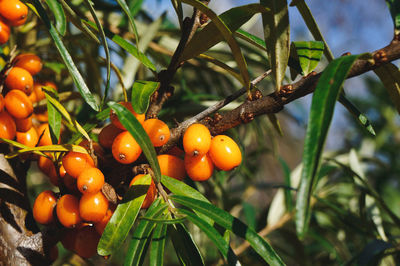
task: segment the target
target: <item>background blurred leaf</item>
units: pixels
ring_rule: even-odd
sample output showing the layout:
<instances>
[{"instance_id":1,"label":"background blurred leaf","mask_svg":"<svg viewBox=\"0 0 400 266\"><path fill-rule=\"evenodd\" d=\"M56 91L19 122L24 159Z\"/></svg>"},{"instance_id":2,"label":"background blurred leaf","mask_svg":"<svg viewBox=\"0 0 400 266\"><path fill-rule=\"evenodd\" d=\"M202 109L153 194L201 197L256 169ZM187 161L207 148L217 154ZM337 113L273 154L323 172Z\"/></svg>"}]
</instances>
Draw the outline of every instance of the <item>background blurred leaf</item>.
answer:
<instances>
[{"instance_id":1,"label":"background blurred leaf","mask_svg":"<svg viewBox=\"0 0 400 266\"><path fill-rule=\"evenodd\" d=\"M389 7L390 12L392 17L395 29L395 34L398 34L400 29L400 2L397 0L386 0L386 2Z\"/></svg>"},{"instance_id":2,"label":"background blurred leaf","mask_svg":"<svg viewBox=\"0 0 400 266\"><path fill-rule=\"evenodd\" d=\"M394 64L390 63L389 64L385 64L381 66L374 70L374 71L382 82L387 90L388 93L395 106L397 109L398 113L400 113L400 72L398 68Z\"/></svg>"}]
</instances>

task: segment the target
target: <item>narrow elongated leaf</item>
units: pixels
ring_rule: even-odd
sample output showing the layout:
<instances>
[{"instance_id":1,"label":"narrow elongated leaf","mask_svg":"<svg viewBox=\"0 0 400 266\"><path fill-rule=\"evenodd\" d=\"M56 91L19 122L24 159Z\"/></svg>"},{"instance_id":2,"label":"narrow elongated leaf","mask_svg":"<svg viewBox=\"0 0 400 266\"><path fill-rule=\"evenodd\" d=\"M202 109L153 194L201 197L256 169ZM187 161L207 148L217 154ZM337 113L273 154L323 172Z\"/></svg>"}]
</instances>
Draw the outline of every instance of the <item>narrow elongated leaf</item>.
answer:
<instances>
[{"instance_id":1,"label":"narrow elongated leaf","mask_svg":"<svg viewBox=\"0 0 400 266\"><path fill-rule=\"evenodd\" d=\"M400 28L400 2L396 0L386 0L386 2L389 8L394 24L395 29L395 33L396 35L399 34Z\"/></svg>"},{"instance_id":2,"label":"narrow elongated leaf","mask_svg":"<svg viewBox=\"0 0 400 266\"><path fill-rule=\"evenodd\" d=\"M136 181L134 185L130 187L123 200L117 207L106 227L98 244L97 250L99 255L105 256L109 255L119 247L120 247L127 236L135 221L148 190L151 180L150 176L146 175L146 176Z\"/></svg>"},{"instance_id":3,"label":"narrow elongated leaf","mask_svg":"<svg viewBox=\"0 0 400 266\"><path fill-rule=\"evenodd\" d=\"M155 179L156 183L159 183L161 179L161 173L159 163L158 165L157 155L148 135L147 134L140 123L130 111L120 104L113 102L109 102L108 105L114 110L118 117L121 123L129 132L134 138L140 146L153 171L155 175Z\"/></svg>"},{"instance_id":4,"label":"narrow elongated leaf","mask_svg":"<svg viewBox=\"0 0 400 266\"><path fill-rule=\"evenodd\" d=\"M289 167L285 161L282 157L280 157L278 158L282 168L284 175L284 179L286 188L284 190L285 197L285 201L286 209L289 211L287 212L291 212L293 208L293 201L291 191L291 172Z\"/></svg>"},{"instance_id":5,"label":"narrow elongated leaf","mask_svg":"<svg viewBox=\"0 0 400 266\"><path fill-rule=\"evenodd\" d=\"M124 265L139 265L142 255L144 247L150 238L150 235L155 225L155 223L151 221L147 220L141 220L138 225L135 229L128 250L124 263ZM161 216L163 212L167 209L168 205L164 203L162 204L153 203L146 213L144 217L149 218L156 218Z\"/></svg>"},{"instance_id":6,"label":"narrow elongated leaf","mask_svg":"<svg viewBox=\"0 0 400 266\"><path fill-rule=\"evenodd\" d=\"M58 32L63 36L65 35L66 29L66 17L63 9L61 4L56 0L46 0L46 3L49 7L53 14L55 18L55 26Z\"/></svg>"},{"instance_id":7,"label":"narrow elongated leaf","mask_svg":"<svg viewBox=\"0 0 400 266\"><path fill-rule=\"evenodd\" d=\"M304 76L308 75L312 71L313 71L320 61L323 54L324 48L324 43L320 41L303 41L299 42L293 42L292 44L294 45L300 64Z\"/></svg>"},{"instance_id":8,"label":"narrow elongated leaf","mask_svg":"<svg viewBox=\"0 0 400 266\"><path fill-rule=\"evenodd\" d=\"M183 18L183 14L182 3L178 0L171 0L171 2L177 15L178 20L181 27L182 27Z\"/></svg>"},{"instance_id":9,"label":"narrow elongated leaf","mask_svg":"<svg viewBox=\"0 0 400 266\"><path fill-rule=\"evenodd\" d=\"M98 111L99 107L94 97L91 93L84 80L73 61L71 56L63 43L59 34L53 25L50 21L42 5L39 0L32 0L34 6L28 4L38 15L43 21L47 28L50 34L54 41L54 43L69 71L73 79L75 84L83 98L90 107L96 111Z\"/></svg>"},{"instance_id":10,"label":"narrow elongated leaf","mask_svg":"<svg viewBox=\"0 0 400 266\"><path fill-rule=\"evenodd\" d=\"M222 68L235 78L240 82L242 82L242 78L240 74L232 68L226 64L210 56L204 54L200 54L198 57L214 64Z\"/></svg>"},{"instance_id":11,"label":"narrow elongated leaf","mask_svg":"<svg viewBox=\"0 0 400 266\"><path fill-rule=\"evenodd\" d=\"M169 225L167 228L168 235L170 235L173 245L181 265L194 266L204 266L205 264L200 252L191 235L183 224L176 224L174 225Z\"/></svg>"},{"instance_id":12,"label":"narrow elongated leaf","mask_svg":"<svg viewBox=\"0 0 400 266\"><path fill-rule=\"evenodd\" d=\"M374 70L374 71L382 82L387 90L390 97L398 111L400 114L400 73L399 69L393 64L392 63L388 64L385 64Z\"/></svg>"},{"instance_id":13,"label":"narrow elongated leaf","mask_svg":"<svg viewBox=\"0 0 400 266\"><path fill-rule=\"evenodd\" d=\"M310 217L310 201L313 191L316 186L318 172L323 148L332 118L335 105L347 74L358 55L351 55L338 58L333 61L326 67L319 80L313 96L311 108L304 147L303 158L303 166L302 173L296 205L296 227L297 233L300 238L304 237L307 231Z\"/></svg>"},{"instance_id":14,"label":"narrow elongated leaf","mask_svg":"<svg viewBox=\"0 0 400 266\"><path fill-rule=\"evenodd\" d=\"M58 94L56 90L54 88L50 87L46 87L45 96L47 100L48 121L48 122L50 129L51 136L53 143L58 143L59 135L60 137L61 125L61 113L51 104L50 100L48 100L49 97L53 97L57 102L59 99ZM52 96L48 96L51 91Z\"/></svg>"},{"instance_id":15,"label":"narrow elongated leaf","mask_svg":"<svg viewBox=\"0 0 400 266\"><path fill-rule=\"evenodd\" d=\"M66 144L63 144L59 145L51 145L35 147L29 147L25 146L18 150L10 153L6 155L6 158L13 158L21 154L29 152L33 152L37 154L43 155L44 152L66 152L71 151L83 153L87 153L87 151L84 147L77 145ZM17 147L15 144L9 141L5 141L5 142Z\"/></svg>"},{"instance_id":16,"label":"narrow elongated leaf","mask_svg":"<svg viewBox=\"0 0 400 266\"><path fill-rule=\"evenodd\" d=\"M266 48L265 41L258 37L248 32L241 29L239 29L235 32L235 36L236 36L259 48L265 51L267 51Z\"/></svg>"},{"instance_id":17,"label":"narrow elongated leaf","mask_svg":"<svg viewBox=\"0 0 400 266\"><path fill-rule=\"evenodd\" d=\"M166 224L158 224L154 229L150 250L150 258L149 265L151 266L155 266L164 265L163 262L165 244L166 240L167 226Z\"/></svg>"},{"instance_id":18,"label":"narrow elongated leaf","mask_svg":"<svg viewBox=\"0 0 400 266\"><path fill-rule=\"evenodd\" d=\"M227 243L224 239L216 229L208 223L200 218L200 217L189 211L184 209L179 209L179 213L180 212L186 215L188 219L189 220L197 226L208 236L210 240L212 240L228 263L228 265L240 265L240 264L235 254L231 248L228 242Z\"/></svg>"},{"instance_id":19,"label":"narrow elongated leaf","mask_svg":"<svg viewBox=\"0 0 400 266\"><path fill-rule=\"evenodd\" d=\"M136 25L134 21L133 15L132 15L128 6L125 0L116 0L123 10L124 12L127 16L134 33L136 41L136 45L139 50L139 36L138 34Z\"/></svg>"},{"instance_id":20,"label":"narrow elongated leaf","mask_svg":"<svg viewBox=\"0 0 400 266\"><path fill-rule=\"evenodd\" d=\"M263 13L262 16L266 46L270 64L276 85L276 91L279 91L284 77L289 58L290 40L290 35L289 18L287 2L286 0L260 0L260 3L265 7L271 10L273 14L267 13Z\"/></svg>"},{"instance_id":21,"label":"narrow elongated leaf","mask_svg":"<svg viewBox=\"0 0 400 266\"><path fill-rule=\"evenodd\" d=\"M285 265L281 259L267 242L252 229L244 224L243 222L229 214L229 213L209 203L195 199L183 196L178 195L174 195L169 198L185 206L202 213L207 216L218 224L222 226L222 227L247 240L255 251L268 263L271 265Z\"/></svg>"},{"instance_id":22,"label":"narrow elongated leaf","mask_svg":"<svg viewBox=\"0 0 400 266\"><path fill-rule=\"evenodd\" d=\"M133 108L134 109L136 113L142 114L146 112L149 105L150 98L153 93L159 88L160 84L159 82L147 81L146 81L139 80L135 81L132 88L131 101Z\"/></svg>"},{"instance_id":23,"label":"narrow elongated leaf","mask_svg":"<svg viewBox=\"0 0 400 266\"><path fill-rule=\"evenodd\" d=\"M171 224L182 223L186 220L186 216L183 216L183 217L171 219L158 219L143 217L139 218L141 219L153 222L159 224Z\"/></svg>"}]
</instances>

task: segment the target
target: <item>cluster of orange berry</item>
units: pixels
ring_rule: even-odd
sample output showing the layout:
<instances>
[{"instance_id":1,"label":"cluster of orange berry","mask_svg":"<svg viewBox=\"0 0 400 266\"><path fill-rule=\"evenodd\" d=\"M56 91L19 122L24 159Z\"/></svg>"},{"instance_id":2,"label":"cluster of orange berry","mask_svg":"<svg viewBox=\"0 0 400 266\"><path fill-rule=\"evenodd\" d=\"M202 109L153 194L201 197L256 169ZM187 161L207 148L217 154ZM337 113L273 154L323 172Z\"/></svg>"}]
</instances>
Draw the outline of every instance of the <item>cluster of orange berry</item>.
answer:
<instances>
[{"instance_id":1,"label":"cluster of orange berry","mask_svg":"<svg viewBox=\"0 0 400 266\"><path fill-rule=\"evenodd\" d=\"M25 4L18 0L0 0L0 44L3 44L7 42L10 36L10 26L19 26L25 24L27 18L28 12L28 8Z\"/></svg>"}]
</instances>

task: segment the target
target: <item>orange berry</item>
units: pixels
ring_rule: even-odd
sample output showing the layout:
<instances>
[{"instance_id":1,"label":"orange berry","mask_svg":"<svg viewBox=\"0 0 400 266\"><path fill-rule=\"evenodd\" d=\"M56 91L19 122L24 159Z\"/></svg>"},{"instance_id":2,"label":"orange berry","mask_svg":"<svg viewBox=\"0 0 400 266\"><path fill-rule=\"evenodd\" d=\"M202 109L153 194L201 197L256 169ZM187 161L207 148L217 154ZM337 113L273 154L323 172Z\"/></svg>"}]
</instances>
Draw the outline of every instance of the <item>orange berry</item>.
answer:
<instances>
[{"instance_id":1,"label":"orange berry","mask_svg":"<svg viewBox=\"0 0 400 266\"><path fill-rule=\"evenodd\" d=\"M55 195L52 191L48 190L45 190L39 194L35 200L33 207L33 216L36 222L40 223L41 224L48 224L54 221L53 213L54 207L56 206L57 200Z\"/></svg>"},{"instance_id":2,"label":"orange berry","mask_svg":"<svg viewBox=\"0 0 400 266\"><path fill-rule=\"evenodd\" d=\"M151 180L151 183L148 189L146 196L144 200L141 208L144 209L145 209L149 208L152 203L155 199L157 191L155 184L153 180ZM131 186L139 179L145 176L144 174L138 174L140 175L136 175L131 181L129 185L130 186Z\"/></svg>"},{"instance_id":3,"label":"orange berry","mask_svg":"<svg viewBox=\"0 0 400 266\"><path fill-rule=\"evenodd\" d=\"M3 18L0 17L0 44L4 44L5 43L9 40L10 34L10 27Z\"/></svg>"},{"instance_id":4,"label":"orange berry","mask_svg":"<svg viewBox=\"0 0 400 266\"><path fill-rule=\"evenodd\" d=\"M38 136L40 137L39 146L43 146L52 145L53 143L51 137L49 124L48 123L44 123L40 125L37 130Z\"/></svg>"},{"instance_id":5,"label":"orange berry","mask_svg":"<svg viewBox=\"0 0 400 266\"><path fill-rule=\"evenodd\" d=\"M16 138L17 142L29 147L35 147L38 141L39 137L35 128L33 127L31 127L28 131L24 132L16 132Z\"/></svg>"},{"instance_id":6,"label":"orange berry","mask_svg":"<svg viewBox=\"0 0 400 266\"><path fill-rule=\"evenodd\" d=\"M104 151L103 149L97 142L93 141L92 144L93 149L96 156L104 157ZM90 149L90 144L88 140L86 139L84 139L78 144L83 147L87 150L89 151Z\"/></svg>"},{"instance_id":7,"label":"orange berry","mask_svg":"<svg viewBox=\"0 0 400 266\"><path fill-rule=\"evenodd\" d=\"M141 147L139 145L136 141L131 135L128 131L125 131L121 133L114 139L114 141L112 145L112 152L114 159L123 164L129 164L137 160L140 155L142 151Z\"/></svg>"},{"instance_id":8,"label":"orange berry","mask_svg":"<svg viewBox=\"0 0 400 266\"><path fill-rule=\"evenodd\" d=\"M37 101L37 97L35 91L32 91L28 96L29 99L32 103L36 103Z\"/></svg>"},{"instance_id":9,"label":"orange berry","mask_svg":"<svg viewBox=\"0 0 400 266\"><path fill-rule=\"evenodd\" d=\"M104 176L102 172L97 168L89 168L87 169L86 169L78 176L77 181L77 186L80 192L84 194L91 194L99 192L104 184Z\"/></svg>"},{"instance_id":10,"label":"orange berry","mask_svg":"<svg viewBox=\"0 0 400 266\"><path fill-rule=\"evenodd\" d=\"M181 159L175 156L167 154L163 154L157 156L158 161L160 166L161 174L164 175L180 180L183 180L186 175L184 161Z\"/></svg>"},{"instance_id":11,"label":"orange berry","mask_svg":"<svg viewBox=\"0 0 400 266\"><path fill-rule=\"evenodd\" d=\"M168 126L162 121L158 119L149 119L143 122L143 127L146 132L150 138L151 141L154 147L159 147L167 143L170 137L170 131Z\"/></svg>"},{"instance_id":12,"label":"orange berry","mask_svg":"<svg viewBox=\"0 0 400 266\"><path fill-rule=\"evenodd\" d=\"M29 117L33 112L33 106L27 95L23 92L19 90L11 90L6 94L5 99L5 106L10 115L18 119L23 119Z\"/></svg>"},{"instance_id":13,"label":"orange berry","mask_svg":"<svg viewBox=\"0 0 400 266\"><path fill-rule=\"evenodd\" d=\"M62 162L63 165L67 173L72 176L76 178L82 173L85 169L94 167L94 162L90 155L82 153L70 151L63 157Z\"/></svg>"},{"instance_id":14,"label":"orange berry","mask_svg":"<svg viewBox=\"0 0 400 266\"><path fill-rule=\"evenodd\" d=\"M7 1L2 0L1 2L0 0L0 15L9 21L13 22L14 21L18 21L27 17L28 13L28 8L25 4L18 0L5 0Z\"/></svg>"},{"instance_id":15,"label":"orange berry","mask_svg":"<svg viewBox=\"0 0 400 266\"><path fill-rule=\"evenodd\" d=\"M18 67L22 68L26 70L32 75L34 75L38 73L42 68L42 64L41 60L37 55L29 53L25 53L27 54L22 54L18 55L15 59L15 66Z\"/></svg>"},{"instance_id":16,"label":"orange berry","mask_svg":"<svg viewBox=\"0 0 400 266\"><path fill-rule=\"evenodd\" d=\"M26 23L28 17L24 17L26 18L23 18L19 20L12 21L8 21L9 25L12 26L18 26L22 25Z\"/></svg>"},{"instance_id":17,"label":"orange berry","mask_svg":"<svg viewBox=\"0 0 400 266\"><path fill-rule=\"evenodd\" d=\"M54 186L58 186L58 177L57 173L56 168L52 160L44 156L40 156L38 162L38 166L41 171L49 177L51 182ZM46 154L48 155L52 158L54 157L50 154Z\"/></svg>"},{"instance_id":18,"label":"orange berry","mask_svg":"<svg viewBox=\"0 0 400 266\"><path fill-rule=\"evenodd\" d=\"M122 131L123 133L123 130L116 127L111 123L110 123L101 130L98 136L98 139L101 146L105 148L111 148L114 140L118 134L119 135Z\"/></svg>"},{"instance_id":19,"label":"orange berry","mask_svg":"<svg viewBox=\"0 0 400 266\"><path fill-rule=\"evenodd\" d=\"M188 176L194 181L203 181L207 180L212 176L214 169L214 165L211 159L208 154L207 154L200 156L191 156L188 154L186 154L184 159L185 167Z\"/></svg>"},{"instance_id":20,"label":"orange berry","mask_svg":"<svg viewBox=\"0 0 400 266\"><path fill-rule=\"evenodd\" d=\"M113 210L109 209L108 209L105 215L102 220L94 224L95 228L95 229L100 235L103 234L104 230L106 226L110 220L114 212Z\"/></svg>"},{"instance_id":21,"label":"orange berry","mask_svg":"<svg viewBox=\"0 0 400 266\"><path fill-rule=\"evenodd\" d=\"M79 202L78 198L70 194L66 194L59 199L57 203L56 210L57 215L58 219L62 225L68 228L73 228L77 226L77 225L81 223L82 219L79 213Z\"/></svg>"},{"instance_id":22,"label":"orange berry","mask_svg":"<svg viewBox=\"0 0 400 266\"><path fill-rule=\"evenodd\" d=\"M132 113L142 125L145 119L145 114L137 114L134 110L131 103L129 102L120 102L118 103L122 105L126 108ZM120 122L116 114L112 109L110 112L110 119L113 124L117 127L123 130L127 130L125 128Z\"/></svg>"},{"instance_id":23,"label":"orange berry","mask_svg":"<svg viewBox=\"0 0 400 266\"><path fill-rule=\"evenodd\" d=\"M25 94L30 95L33 90L33 88L34 84L32 75L26 70L24 68L18 67L13 67L9 72L5 80L5 84L8 89L11 90L18 90L23 91Z\"/></svg>"},{"instance_id":24,"label":"orange berry","mask_svg":"<svg viewBox=\"0 0 400 266\"><path fill-rule=\"evenodd\" d=\"M84 258L89 258L93 256L97 253L97 246L100 239L100 235L98 234L93 226L85 226L83 227L78 229L76 235L75 241L74 242L74 246L73 250L80 256Z\"/></svg>"},{"instance_id":25,"label":"orange berry","mask_svg":"<svg viewBox=\"0 0 400 266\"><path fill-rule=\"evenodd\" d=\"M0 94L0 112L2 112L4 108L5 102L4 103L4 98L2 94Z\"/></svg>"},{"instance_id":26,"label":"orange berry","mask_svg":"<svg viewBox=\"0 0 400 266\"><path fill-rule=\"evenodd\" d=\"M82 218L86 221L94 222L98 222L101 221L106 214L108 207L109 204L107 199L100 190L99 192L92 194L84 194L81 198L79 202L79 211Z\"/></svg>"},{"instance_id":27,"label":"orange berry","mask_svg":"<svg viewBox=\"0 0 400 266\"><path fill-rule=\"evenodd\" d=\"M240 165L242 158L241 152L238 146L234 140L227 136L223 135L217 135L212 139L209 154L212 160L216 167L224 171L228 171Z\"/></svg>"},{"instance_id":28,"label":"orange berry","mask_svg":"<svg viewBox=\"0 0 400 266\"><path fill-rule=\"evenodd\" d=\"M48 121L48 112L46 111L39 113L35 113L34 112L33 117L40 122L45 123L49 122ZM33 92L32 94L34 94Z\"/></svg>"},{"instance_id":29,"label":"orange berry","mask_svg":"<svg viewBox=\"0 0 400 266\"><path fill-rule=\"evenodd\" d=\"M17 131L22 132L26 132L32 128L32 115L28 117L23 119L14 119L16 125Z\"/></svg>"},{"instance_id":30,"label":"orange berry","mask_svg":"<svg viewBox=\"0 0 400 266\"><path fill-rule=\"evenodd\" d=\"M42 83L34 82L33 90L32 93L34 93L36 97L35 96L36 100L35 102L40 101L44 99L45 99L45 94L42 90L42 86L45 86Z\"/></svg>"},{"instance_id":31,"label":"orange berry","mask_svg":"<svg viewBox=\"0 0 400 266\"><path fill-rule=\"evenodd\" d=\"M203 155L207 153L210 147L211 141L211 136L210 132L208 128L202 124L195 123L188 127L184 134L183 139L183 146L186 154L188 154L192 156Z\"/></svg>"},{"instance_id":32,"label":"orange berry","mask_svg":"<svg viewBox=\"0 0 400 266\"><path fill-rule=\"evenodd\" d=\"M3 138L13 140L16 134L16 126L13 118L8 113L6 110L2 110L4 111L0 112L0 137Z\"/></svg>"}]
</instances>

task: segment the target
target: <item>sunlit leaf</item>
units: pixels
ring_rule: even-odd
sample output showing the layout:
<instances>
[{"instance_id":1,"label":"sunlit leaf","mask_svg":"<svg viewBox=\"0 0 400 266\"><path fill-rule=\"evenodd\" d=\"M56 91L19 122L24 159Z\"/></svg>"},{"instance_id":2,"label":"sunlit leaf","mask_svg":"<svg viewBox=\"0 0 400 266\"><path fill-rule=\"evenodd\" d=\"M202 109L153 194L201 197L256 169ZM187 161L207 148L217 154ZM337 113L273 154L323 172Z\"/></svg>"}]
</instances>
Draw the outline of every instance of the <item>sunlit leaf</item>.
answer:
<instances>
[{"instance_id":1,"label":"sunlit leaf","mask_svg":"<svg viewBox=\"0 0 400 266\"><path fill-rule=\"evenodd\" d=\"M306 76L314 70L320 61L324 50L324 43L320 41L302 41L300 42L294 42L292 43L295 48L299 62L303 72L303 75Z\"/></svg>"},{"instance_id":2,"label":"sunlit leaf","mask_svg":"<svg viewBox=\"0 0 400 266\"><path fill-rule=\"evenodd\" d=\"M61 126L61 119L62 117L60 112L52 105L50 99L49 101L49 97L51 97L55 100L58 101L59 99L57 91L54 88L50 87L46 87L47 90L43 91L45 92L45 96L47 100L48 121L48 122L53 143L57 143L60 136ZM50 92L52 96L48 96Z\"/></svg>"},{"instance_id":3,"label":"sunlit leaf","mask_svg":"<svg viewBox=\"0 0 400 266\"><path fill-rule=\"evenodd\" d=\"M55 0L46 0L46 2L53 14L55 18L55 26L58 32L63 36L65 35L66 29L66 17L64 13L64 11L60 3L59 3Z\"/></svg>"},{"instance_id":4,"label":"sunlit leaf","mask_svg":"<svg viewBox=\"0 0 400 266\"><path fill-rule=\"evenodd\" d=\"M146 112L149 105L150 99L152 95L158 88L160 84L159 82L149 81L136 80L133 85L132 89L131 100L132 106L136 113L141 114L142 114Z\"/></svg>"},{"instance_id":5,"label":"sunlit leaf","mask_svg":"<svg viewBox=\"0 0 400 266\"><path fill-rule=\"evenodd\" d=\"M167 225L163 224L158 224L154 229L153 235L152 237L150 249L150 258L149 265L151 266L155 266L164 265L163 261L165 245L167 234L166 236L167 230Z\"/></svg>"}]
</instances>

